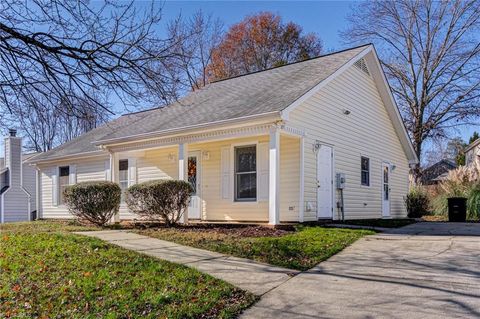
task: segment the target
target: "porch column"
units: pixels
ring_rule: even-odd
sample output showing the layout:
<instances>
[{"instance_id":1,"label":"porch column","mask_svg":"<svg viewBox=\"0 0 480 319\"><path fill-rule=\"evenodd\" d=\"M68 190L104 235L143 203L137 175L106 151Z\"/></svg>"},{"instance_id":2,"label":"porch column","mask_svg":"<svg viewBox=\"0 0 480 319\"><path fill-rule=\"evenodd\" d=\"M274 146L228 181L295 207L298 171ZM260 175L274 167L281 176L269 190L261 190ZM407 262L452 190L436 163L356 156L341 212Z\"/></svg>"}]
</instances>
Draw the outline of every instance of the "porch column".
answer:
<instances>
[{"instance_id":1,"label":"porch column","mask_svg":"<svg viewBox=\"0 0 480 319\"><path fill-rule=\"evenodd\" d=\"M269 225L275 225L279 224L280 220L279 208L279 186L280 176L279 172L280 156L280 133L278 128L276 126L270 130L269 153Z\"/></svg>"},{"instance_id":2,"label":"porch column","mask_svg":"<svg viewBox=\"0 0 480 319\"><path fill-rule=\"evenodd\" d=\"M116 168L115 161L116 163L116 158L115 154L111 151L109 151L110 156L109 159L110 179L110 181L114 183L116 182L116 177L115 179L116 173ZM119 223L120 221L120 214L118 210L113 217L112 220L113 223Z\"/></svg>"},{"instance_id":3,"label":"porch column","mask_svg":"<svg viewBox=\"0 0 480 319\"><path fill-rule=\"evenodd\" d=\"M304 158L305 140L304 136L302 136L299 141L300 145L299 152L300 150L300 183L299 210L299 222L304 222L304 211L305 207L304 194L304 179L305 181L304 172L305 161Z\"/></svg>"},{"instance_id":4,"label":"porch column","mask_svg":"<svg viewBox=\"0 0 480 319\"><path fill-rule=\"evenodd\" d=\"M188 145L182 143L178 145L178 180L181 180L188 181L187 165L188 163ZM180 223L187 223L188 221L188 208L187 210L183 215L180 220Z\"/></svg>"}]
</instances>

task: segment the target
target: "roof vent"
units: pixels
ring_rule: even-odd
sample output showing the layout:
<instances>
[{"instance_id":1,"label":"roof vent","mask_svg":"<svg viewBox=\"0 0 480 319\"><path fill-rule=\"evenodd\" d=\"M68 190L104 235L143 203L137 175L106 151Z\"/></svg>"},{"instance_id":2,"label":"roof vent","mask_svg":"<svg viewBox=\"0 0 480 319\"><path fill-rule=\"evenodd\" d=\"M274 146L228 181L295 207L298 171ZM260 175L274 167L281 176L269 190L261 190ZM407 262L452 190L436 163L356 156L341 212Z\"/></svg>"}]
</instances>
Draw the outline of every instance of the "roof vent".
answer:
<instances>
[{"instance_id":1,"label":"roof vent","mask_svg":"<svg viewBox=\"0 0 480 319\"><path fill-rule=\"evenodd\" d=\"M16 129L12 128L10 128L9 131L9 136L12 137L16 137L17 131Z\"/></svg>"},{"instance_id":2,"label":"roof vent","mask_svg":"<svg viewBox=\"0 0 480 319\"><path fill-rule=\"evenodd\" d=\"M362 58L354 63L355 66L365 73L370 76L370 74L364 59Z\"/></svg>"}]
</instances>

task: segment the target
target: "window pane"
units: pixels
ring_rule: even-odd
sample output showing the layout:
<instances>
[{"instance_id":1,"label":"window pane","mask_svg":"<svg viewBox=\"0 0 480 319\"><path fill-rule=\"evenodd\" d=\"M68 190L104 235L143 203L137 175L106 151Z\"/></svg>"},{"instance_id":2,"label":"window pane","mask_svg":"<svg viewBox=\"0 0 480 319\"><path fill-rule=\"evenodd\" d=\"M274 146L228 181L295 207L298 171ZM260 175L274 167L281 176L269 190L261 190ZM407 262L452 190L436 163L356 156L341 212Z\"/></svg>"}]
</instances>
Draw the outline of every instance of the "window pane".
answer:
<instances>
[{"instance_id":1,"label":"window pane","mask_svg":"<svg viewBox=\"0 0 480 319\"><path fill-rule=\"evenodd\" d=\"M68 175L66 176L61 176L59 180L60 186L69 185L69 177Z\"/></svg>"},{"instance_id":2,"label":"window pane","mask_svg":"<svg viewBox=\"0 0 480 319\"><path fill-rule=\"evenodd\" d=\"M361 169L367 171L369 170L369 158L363 157L361 157Z\"/></svg>"},{"instance_id":3,"label":"window pane","mask_svg":"<svg viewBox=\"0 0 480 319\"><path fill-rule=\"evenodd\" d=\"M128 188L128 180L126 181L121 181L120 180L119 185L121 189L121 202L123 203L125 200L125 192Z\"/></svg>"},{"instance_id":4,"label":"window pane","mask_svg":"<svg viewBox=\"0 0 480 319\"><path fill-rule=\"evenodd\" d=\"M367 186L371 186L369 184L369 173L370 167L369 162L369 158L361 156L361 185Z\"/></svg>"},{"instance_id":5,"label":"window pane","mask_svg":"<svg viewBox=\"0 0 480 319\"><path fill-rule=\"evenodd\" d=\"M193 156L188 158L188 181L192 187L193 190L191 196L192 194L192 196L196 194L197 172L197 157Z\"/></svg>"},{"instance_id":6,"label":"window pane","mask_svg":"<svg viewBox=\"0 0 480 319\"><path fill-rule=\"evenodd\" d=\"M235 149L236 153L236 157L235 155L236 161L235 165L236 169L236 172L252 172L256 171L256 147L254 146L250 146L246 147L239 147Z\"/></svg>"},{"instance_id":7,"label":"window pane","mask_svg":"<svg viewBox=\"0 0 480 319\"><path fill-rule=\"evenodd\" d=\"M246 199L255 200L256 198L256 173L249 173L245 174L237 174L236 177L236 199Z\"/></svg>"},{"instance_id":8,"label":"window pane","mask_svg":"<svg viewBox=\"0 0 480 319\"><path fill-rule=\"evenodd\" d=\"M364 171L362 171L362 180L361 178L362 185L370 186L369 185L369 173Z\"/></svg>"},{"instance_id":9,"label":"window pane","mask_svg":"<svg viewBox=\"0 0 480 319\"><path fill-rule=\"evenodd\" d=\"M128 170L128 160L120 160L119 163L119 171L124 171Z\"/></svg>"},{"instance_id":10,"label":"window pane","mask_svg":"<svg viewBox=\"0 0 480 319\"><path fill-rule=\"evenodd\" d=\"M60 204L64 204L64 197L63 193L66 187L67 186L60 186L59 193L59 202Z\"/></svg>"},{"instance_id":11,"label":"window pane","mask_svg":"<svg viewBox=\"0 0 480 319\"><path fill-rule=\"evenodd\" d=\"M69 166L64 166L66 167L61 167L59 168L60 174L60 176L69 176Z\"/></svg>"},{"instance_id":12,"label":"window pane","mask_svg":"<svg viewBox=\"0 0 480 319\"><path fill-rule=\"evenodd\" d=\"M119 181L128 181L128 171L126 170L123 170L119 171Z\"/></svg>"}]
</instances>

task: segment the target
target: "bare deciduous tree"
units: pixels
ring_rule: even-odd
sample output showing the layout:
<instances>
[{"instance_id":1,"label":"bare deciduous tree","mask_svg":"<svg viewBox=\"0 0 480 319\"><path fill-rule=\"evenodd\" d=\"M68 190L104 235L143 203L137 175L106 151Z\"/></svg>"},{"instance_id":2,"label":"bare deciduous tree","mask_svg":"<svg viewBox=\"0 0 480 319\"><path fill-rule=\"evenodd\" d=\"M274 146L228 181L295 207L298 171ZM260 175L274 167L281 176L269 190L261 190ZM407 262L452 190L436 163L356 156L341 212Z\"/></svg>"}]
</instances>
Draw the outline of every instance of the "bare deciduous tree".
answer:
<instances>
[{"instance_id":1,"label":"bare deciduous tree","mask_svg":"<svg viewBox=\"0 0 480 319\"><path fill-rule=\"evenodd\" d=\"M351 42L373 42L379 51L383 66L411 137L418 157L422 157L422 146L424 142L433 137L446 135L451 127L472 123L480 114L480 41L478 35L480 31L480 2L476 0L435 1L427 0L411 1L407 0L379 1L365 2L356 7L350 18L350 26L342 35ZM418 178L419 169L414 170Z\"/></svg>"},{"instance_id":2,"label":"bare deciduous tree","mask_svg":"<svg viewBox=\"0 0 480 319\"><path fill-rule=\"evenodd\" d=\"M207 67L211 62L213 49L220 44L223 34L223 24L219 19L215 19L212 15L206 15L201 11L197 11L191 18L187 19L180 16L177 20L169 24L168 30L170 39L175 39L176 46L175 49L178 54L178 58L175 64L171 64L172 68L172 74L179 76L177 91L181 94L187 91L194 91L204 86L208 83Z\"/></svg>"},{"instance_id":3,"label":"bare deciduous tree","mask_svg":"<svg viewBox=\"0 0 480 319\"><path fill-rule=\"evenodd\" d=\"M110 113L98 105L104 106L109 104L104 101L97 100L97 102L89 105L85 104L85 100L75 101L76 110L70 110L68 105L60 106L51 109L48 105L49 101L45 101L41 96L37 96L37 99L31 100L19 100L11 105L12 112L2 120L1 126L18 128L20 132L25 138L24 148L28 151L33 151L40 152L47 151L76 137L106 122L109 118Z\"/></svg>"},{"instance_id":4,"label":"bare deciduous tree","mask_svg":"<svg viewBox=\"0 0 480 319\"><path fill-rule=\"evenodd\" d=\"M111 95L116 94L122 101L127 102L158 100L169 101L171 97L172 79L168 72L150 72L154 69L160 71L167 67L171 60L176 54L172 49L175 44L171 39L159 39L154 28L160 20L160 10L142 3L141 10L131 2L125 3L106 1L102 3L83 0L74 1L62 0L5 0L0 3L0 103L1 111L12 111L12 105L19 100L32 101L40 96L47 110L67 107L78 114L82 113L81 106L96 104L97 100L91 93L105 92ZM105 105L97 105L106 109Z\"/></svg>"}]
</instances>

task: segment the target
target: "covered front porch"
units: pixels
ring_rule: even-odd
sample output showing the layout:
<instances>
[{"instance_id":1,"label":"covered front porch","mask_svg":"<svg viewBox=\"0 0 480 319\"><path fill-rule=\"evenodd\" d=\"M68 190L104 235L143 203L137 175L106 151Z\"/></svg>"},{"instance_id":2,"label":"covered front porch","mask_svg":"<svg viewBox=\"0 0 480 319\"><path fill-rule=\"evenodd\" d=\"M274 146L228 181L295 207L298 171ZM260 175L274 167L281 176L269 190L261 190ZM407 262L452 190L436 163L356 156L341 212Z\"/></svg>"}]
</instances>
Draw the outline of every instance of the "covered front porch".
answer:
<instances>
[{"instance_id":1,"label":"covered front porch","mask_svg":"<svg viewBox=\"0 0 480 319\"><path fill-rule=\"evenodd\" d=\"M277 225L283 222L302 222L304 216L303 181L303 156L304 134L300 131L283 125L271 124L254 125L171 137L160 138L139 142L111 145L105 147L110 153L109 167L112 173L110 178L124 188L134 184L157 179L180 179L190 182L195 191L192 195L188 214L184 217L183 222L251 222ZM117 220L124 219L136 219L123 203Z\"/></svg>"}]
</instances>

